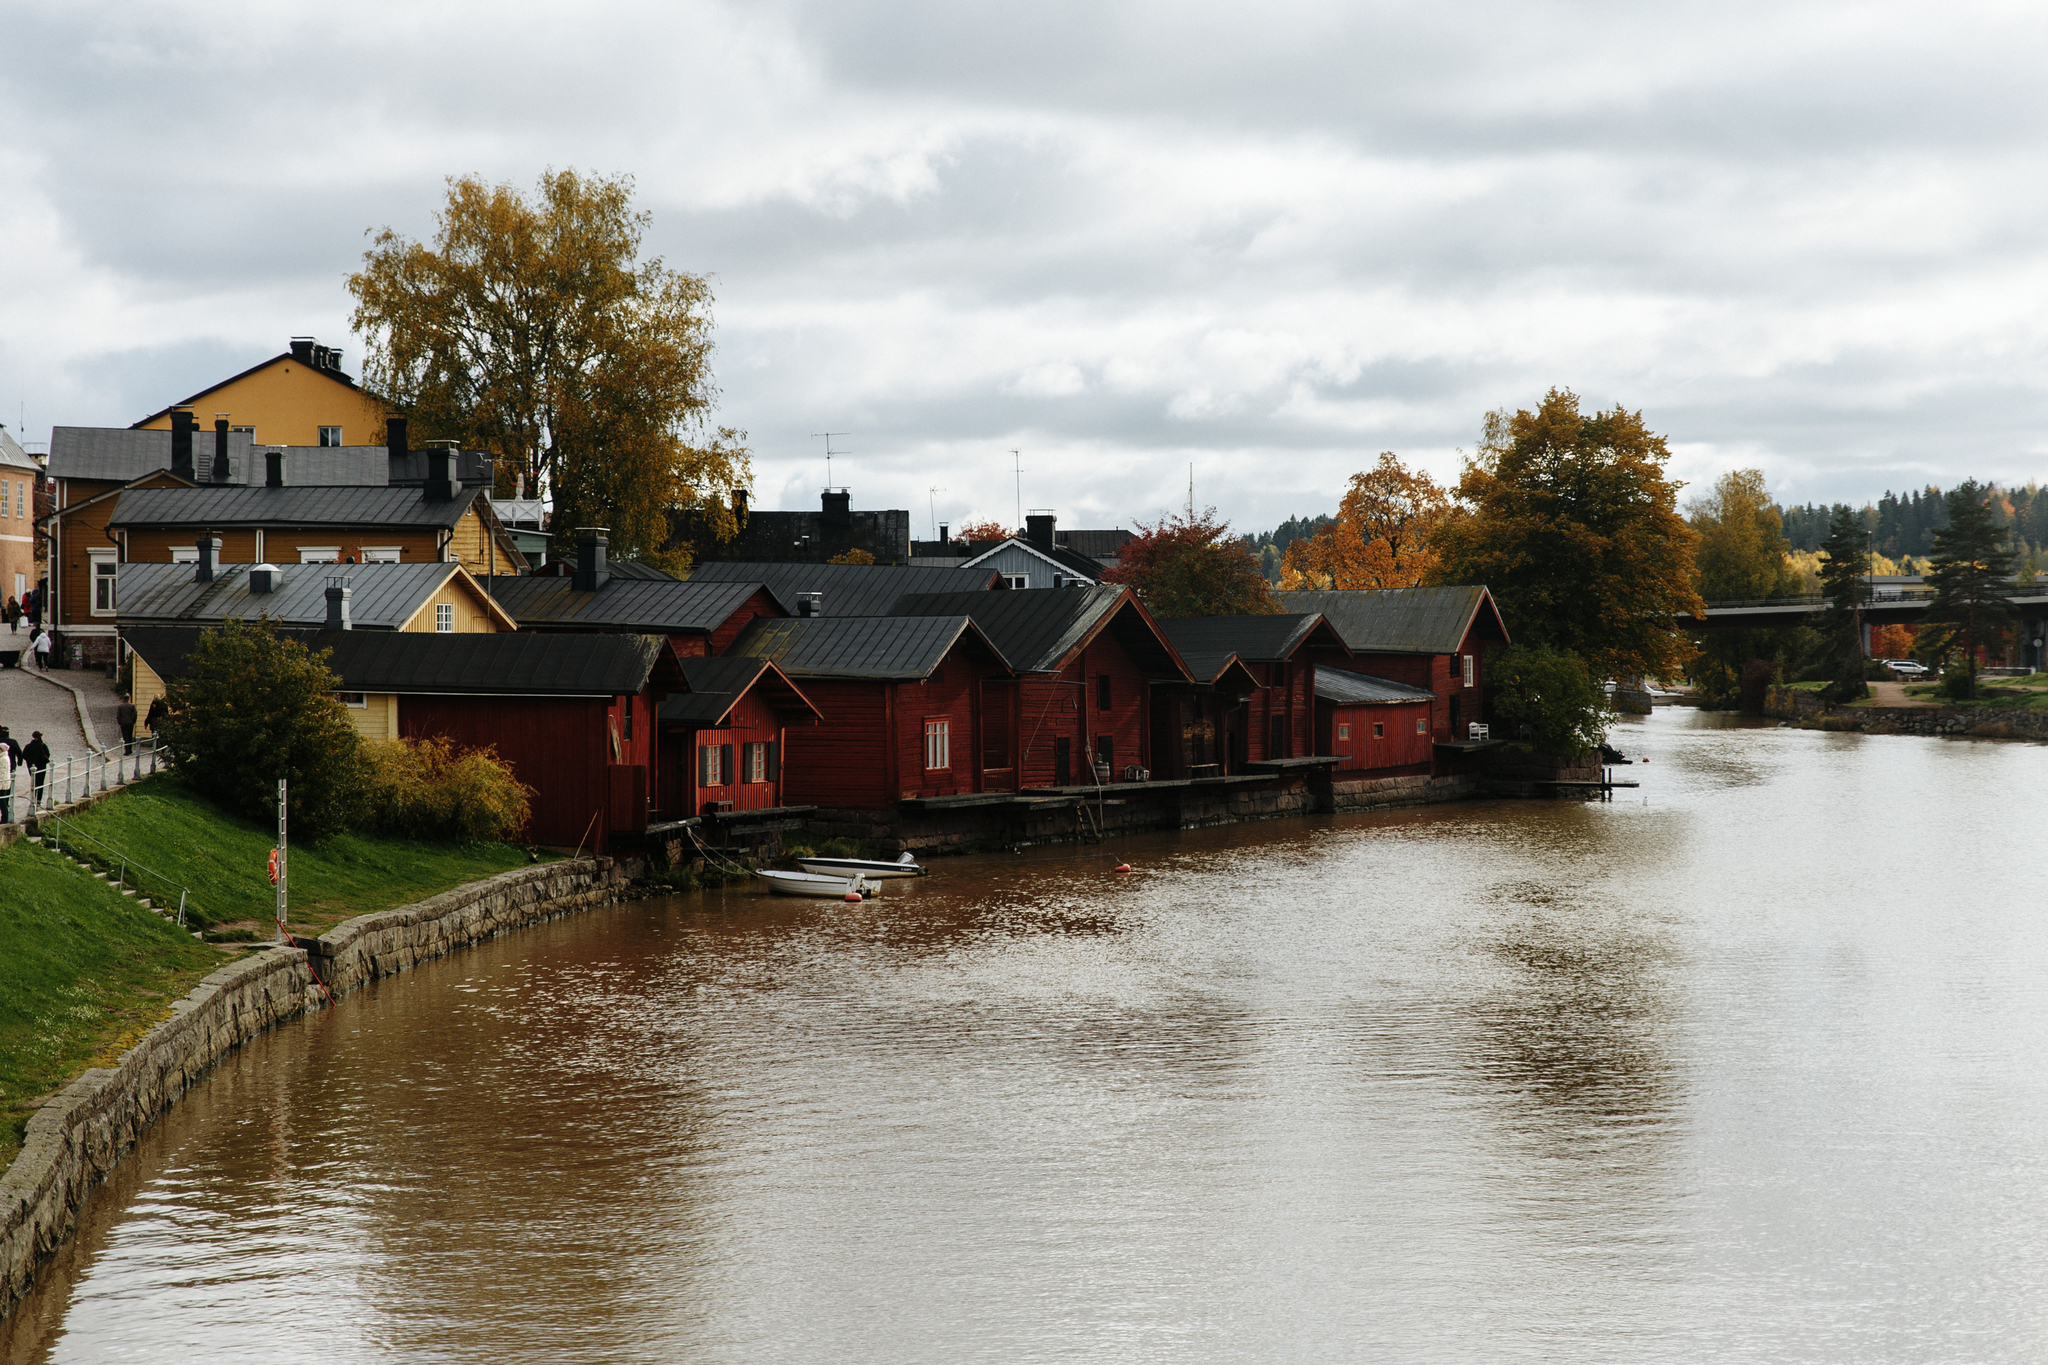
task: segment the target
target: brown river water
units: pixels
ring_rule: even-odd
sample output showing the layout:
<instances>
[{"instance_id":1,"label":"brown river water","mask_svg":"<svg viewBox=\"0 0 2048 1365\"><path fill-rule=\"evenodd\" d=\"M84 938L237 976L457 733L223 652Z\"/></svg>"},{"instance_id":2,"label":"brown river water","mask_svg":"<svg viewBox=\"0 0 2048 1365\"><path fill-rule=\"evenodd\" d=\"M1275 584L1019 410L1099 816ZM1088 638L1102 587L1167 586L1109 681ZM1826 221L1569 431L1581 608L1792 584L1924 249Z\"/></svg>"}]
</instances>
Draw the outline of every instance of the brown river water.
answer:
<instances>
[{"instance_id":1,"label":"brown river water","mask_svg":"<svg viewBox=\"0 0 2048 1365\"><path fill-rule=\"evenodd\" d=\"M2032 839L2048 809L2048 747L1786 731L1674 710L1620 728L1644 787L1606 804L1495 802L1224 829L936 863L931 877L858 907L734 892L632 904L517 934L378 986L241 1050L176 1108L90 1206L78 1237L0 1334L0 1360L270 1362L2037 1361L2048 1358L2048 898Z\"/></svg>"}]
</instances>

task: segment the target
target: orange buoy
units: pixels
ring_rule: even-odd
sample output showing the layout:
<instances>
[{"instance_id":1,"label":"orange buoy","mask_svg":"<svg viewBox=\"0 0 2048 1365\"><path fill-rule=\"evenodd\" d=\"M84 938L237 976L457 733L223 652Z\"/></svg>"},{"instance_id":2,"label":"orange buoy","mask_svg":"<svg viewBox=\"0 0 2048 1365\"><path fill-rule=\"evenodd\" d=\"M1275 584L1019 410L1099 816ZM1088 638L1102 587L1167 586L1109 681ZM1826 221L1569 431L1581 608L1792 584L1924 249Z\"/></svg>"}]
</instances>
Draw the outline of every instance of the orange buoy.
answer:
<instances>
[{"instance_id":1,"label":"orange buoy","mask_svg":"<svg viewBox=\"0 0 2048 1365\"><path fill-rule=\"evenodd\" d=\"M862 895L857 892L847 892L843 898L844 902L851 903L861 903L863 899Z\"/></svg>"},{"instance_id":2,"label":"orange buoy","mask_svg":"<svg viewBox=\"0 0 2048 1365\"><path fill-rule=\"evenodd\" d=\"M1132 870L1129 864L1125 863L1117 866L1114 870L1115 873L1124 874L1129 874Z\"/></svg>"}]
</instances>

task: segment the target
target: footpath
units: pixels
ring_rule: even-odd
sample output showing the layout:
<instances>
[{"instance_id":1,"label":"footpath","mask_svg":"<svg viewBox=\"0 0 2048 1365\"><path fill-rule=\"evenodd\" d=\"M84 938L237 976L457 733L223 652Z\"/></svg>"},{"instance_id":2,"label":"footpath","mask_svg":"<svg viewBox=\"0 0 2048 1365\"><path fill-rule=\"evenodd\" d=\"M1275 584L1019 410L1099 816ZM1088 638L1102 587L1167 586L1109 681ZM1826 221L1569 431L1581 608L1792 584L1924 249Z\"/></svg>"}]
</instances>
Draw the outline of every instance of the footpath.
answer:
<instances>
[{"instance_id":1,"label":"footpath","mask_svg":"<svg viewBox=\"0 0 2048 1365\"><path fill-rule=\"evenodd\" d=\"M98 670L39 670L32 666L0 670L0 726L6 726L14 740L25 745L35 731L41 731L55 761L101 752L106 745L119 743L115 715L120 699L111 682Z\"/></svg>"}]
</instances>

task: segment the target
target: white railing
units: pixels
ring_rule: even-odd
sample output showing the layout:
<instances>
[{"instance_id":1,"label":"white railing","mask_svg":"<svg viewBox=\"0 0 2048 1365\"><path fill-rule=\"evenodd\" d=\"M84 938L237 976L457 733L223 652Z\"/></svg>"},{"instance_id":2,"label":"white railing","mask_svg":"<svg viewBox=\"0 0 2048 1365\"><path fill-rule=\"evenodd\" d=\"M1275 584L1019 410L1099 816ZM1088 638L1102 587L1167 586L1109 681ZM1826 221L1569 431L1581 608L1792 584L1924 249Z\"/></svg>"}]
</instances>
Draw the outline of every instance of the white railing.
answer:
<instances>
[{"instance_id":1,"label":"white railing","mask_svg":"<svg viewBox=\"0 0 2048 1365\"><path fill-rule=\"evenodd\" d=\"M37 812L72 803L155 773L169 764L160 737L97 753L68 757L39 771L17 766L11 796L10 819L19 823Z\"/></svg>"}]
</instances>

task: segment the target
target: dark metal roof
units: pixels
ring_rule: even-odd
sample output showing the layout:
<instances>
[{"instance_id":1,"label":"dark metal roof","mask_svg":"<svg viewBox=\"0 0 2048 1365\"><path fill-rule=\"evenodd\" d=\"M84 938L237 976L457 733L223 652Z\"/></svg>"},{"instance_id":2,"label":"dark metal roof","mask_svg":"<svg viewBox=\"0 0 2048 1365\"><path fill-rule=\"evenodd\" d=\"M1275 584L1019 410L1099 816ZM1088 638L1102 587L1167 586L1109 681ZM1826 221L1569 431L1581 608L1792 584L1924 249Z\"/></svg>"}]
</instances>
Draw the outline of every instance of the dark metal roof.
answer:
<instances>
[{"instance_id":1,"label":"dark metal roof","mask_svg":"<svg viewBox=\"0 0 2048 1365\"><path fill-rule=\"evenodd\" d=\"M315 447L301 446L267 447L258 452L256 476L250 482L259 482L267 478L267 454L271 449L282 455L281 475L287 486L386 486L390 481L390 461L387 446L365 446Z\"/></svg>"},{"instance_id":2,"label":"dark metal roof","mask_svg":"<svg viewBox=\"0 0 2048 1365\"><path fill-rule=\"evenodd\" d=\"M680 581L668 578L612 580L595 592L577 591L570 577L495 577L484 580L486 589L523 627L642 630L663 633L711 632L725 622L764 586L757 581Z\"/></svg>"},{"instance_id":3,"label":"dark metal roof","mask_svg":"<svg viewBox=\"0 0 2048 1365\"><path fill-rule=\"evenodd\" d=\"M333 649L329 665L341 679L341 690L419 695L607 696L639 692L670 652L660 636L618 634L592 638L526 633L455 634L297 630L279 632L317 651ZM147 626L123 630L123 639L168 681L182 674L186 658L202 632L191 626Z\"/></svg>"},{"instance_id":4,"label":"dark metal roof","mask_svg":"<svg viewBox=\"0 0 2048 1365\"><path fill-rule=\"evenodd\" d=\"M1099 561L1112 561L1120 557L1123 547L1136 537L1131 530L1119 529L1089 529L1055 530L1056 542L1064 548Z\"/></svg>"},{"instance_id":5,"label":"dark metal roof","mask_svg":"<svg viewBox=\"0 0 2048 1365\"><path fill-rule=\"evenodd\" d=\"M687 582L744 581L766 584L777 599L793 608L800 593L821 592L824 617L870 617L890 615L897 600L906 594L986 590L1001 583L993 571L952 568L918 568L896 565L847 565L755 562L751 563L700 563L692 569Z\"/></svg>"},{"instance_id":6,"label":"dark metal roof","mask_svg":"<svg viewBox=\"0 0 2048 1365\"><path fill-rule=\"evenodd\" d=\"M999 551L1011 546L1018 547L1051 563L1056 567L1087 578L1091 581L1100 581L1105 566L1093 558L1057 545L1045 547L1019 535L1007 539L991 543L976 553L966 564L978 567Z\"/></svg>"},{"instance_id":7,"label":"dark metal roof","mask_svg":"<svg viewBox=\"0 0 2048 1365\"><path fill-rule=\"evenodd\" d=\"M769 693L768 700L779 712L802 711L814 722L821 714L772 662L764 658L732 656L716 658L685 658L677 661L689 691L668 696L660 710L661 723L701 728L718 728L748 691L761 683Z\"/></svg>"},{"instance_id":8,"label":"dark metal roof","mask_svg":"<svg viewBox=\"0 0 2048 1365\"><path fill-rule=\"evenodd\" d=\"M121 564L117 571L117 614L125 632L130 623L217 622L230 618L253 619L263 615L288 624L323 625L326 618L325 590L334 579L343 579L350 590L350 616L357 630L395 631L413 616L448 580L464 570L453 562L355 565L311 564L279 566L277 587L269 594L249 591L249 565L228 565L217 568L211 583L194 582L195 564Z\"/></svg>"},{"instance_id":9,"label":"dark metal roof","mask_svg":"<svg viewBox=\"0 0 2048 1365\"><path fill-rule=\"evenodd\" d=\"M1316 698L1341 705L1362 704L1387 704L1433 700L1433 694L1427 690L1371 676L1318 666L1314 679Z\"/></svg>"},{"instance_id":10,"label":"dark metal roof","mask_svg":"<svg viewBox=\"0 0 2048 1365\"><path fill-rule=\"evenodd\" d=\"M1123 600L1129 590L1118 586L1099 585L1087 587L984 593L911 594L899 601L892 615L911 616L967 614L1009 662L1020 672L1057 671L1073 648L1082 642Z\"/></svg>"},{"instance_id":11,"label":"dark metal roof","mask_svg":"<svg viewBox=\"0 0 2048 1365\"><path fill-rule=\"evenodd\" d=\"M610 579L636 581L678 581L674 575L639 560L607 558L607 569ZM571 557L554 560L533 572L533 577L568 577L574 574L576 566L572 551Z\"/></svg>"},{"instance_id":12,"label":"dark metal roof","mask_svg":"<svg viewBox=\"0 0 2048 1365\"><path fill-rule=\"evenodd\" d=\"M47 471L52 478L102 480L125 483L157 470L170 470L172 459L172 433L168 430L54 426ZM252 465L252 438L246 433L229 433L230 484L244 484ZM193 433L194 479L203 485L211 483L216 433L208 428Z\"/></svg>"},{"instance_id":13,"label":"dark metal roof","mask_svg":"<svg viewBox=\"0 0 2048 1365\"><path fill-rule=\"evenodd\" d=\"M191 527L196 529L309 527L452 528L470 508L481 490L459 488L448 502L426 502L417 489L367 486L255 488L139 489L124 493L109 525L115 527Z\"/></svg>"},{"instance_id":14,"label":"dark metal roof","mask_svg":"<svg viewBox=\"0 0 2048 1365\"><path fill-rule=\"evenodd\" d=\"M1455 654L1475 626L1481 639L1507 641L1508 637L1487 589L1482 586L1448 586L1384 590L1334 590L1278 592L1275 598L1290 611L1322 613L1353 653Z\"/></svg>"},{"instance_id":15,"label":"dark metal roof","mask_svg":"<svg viewBox=\"0 0 2048 1365\"><path fill-rule=\"evenodd\" d=\"M988 648L988 642L965 614L902 617L760 619L752 623L733 645L731 655L772 660L791 678L817 678L921 680L930 676L963 635Z\"/></svg>"},{"instance_id":16,"label":"dark metal roof","mask_svg":"<svg viewBox=\"0 0 2048 1365\"><path fill-rule=\"evenodd\" d=\"M1176 618L1160 618L1159 626L1198 678L1218 674L1233 653L1247 662L1282 662L1291 659L1298 649L1314 635L1324 618L1312 613ZM1331 643L1339 643L1333 631L1326 636Z\"/></svg>"}]
</instances>

